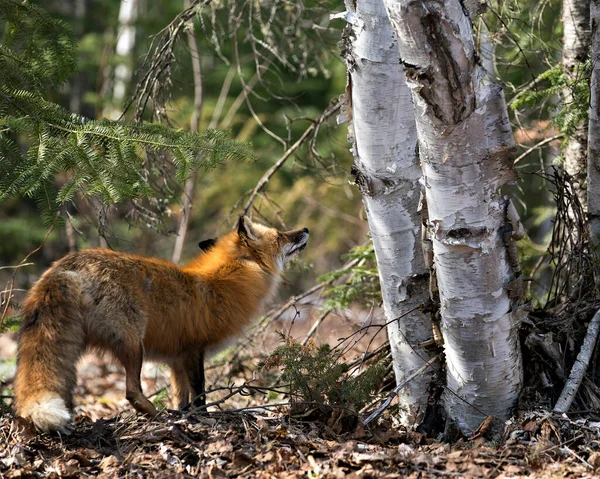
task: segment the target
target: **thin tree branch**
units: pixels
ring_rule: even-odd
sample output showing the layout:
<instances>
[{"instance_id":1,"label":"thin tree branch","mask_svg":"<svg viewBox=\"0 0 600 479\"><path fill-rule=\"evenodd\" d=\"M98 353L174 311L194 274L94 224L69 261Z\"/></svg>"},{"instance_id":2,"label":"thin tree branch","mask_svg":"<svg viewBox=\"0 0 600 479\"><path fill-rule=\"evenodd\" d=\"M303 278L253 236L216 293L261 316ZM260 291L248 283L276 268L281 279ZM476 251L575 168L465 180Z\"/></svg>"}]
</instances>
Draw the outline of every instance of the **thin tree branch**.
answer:
<instances>
[{"instance_id":1,"label":"thin tree branch","mask_svg":"<svg viewBox=\"0 0 600 479\"><path fill-rule=\"evenodd\" d=\"M6 266L0 266L0 270L9 269L16 269L35 264L33 263L23 263L25 264L21 264L13 266L12 265Z\"/></svg>"},{"instance_id":2,"label":"thin tree branch","mask_svg":"<svg viewBox=\"0 0 600 479\"><path fill-rule=\"evenodd\" d=\"M285 141L264 125L260 118L256 113L250 101L248 93L246 90L246 84L243 76L239 53L238 46L237 30L236 29L233 36L234 42L234 46L235 58L237 67L238 75L243 86L244 99L249 110L254 119L265 133L266 133L274 139L279 142L285 147L286 145ZM260 73L257 69L257 74Z\"/></svg>"},{"instance_id":3,"label":"thin tree branch","mask_svg":"<svg viewBox=\"0 0 600 479\"><path fill-rule=\"evenodd\" d=\"M235 115L245 100L245 96L251 92L258 82L258 75L255 73L248 83L244 84L243 88L239 95L238 95L229 109L226 114L219 128L227 128L232 121Z\"/></svg>"},{"instance_id":4,"label":"thin tree branch","mask_svg":"<svg viewBox=\"0 0 600 479\"><path fill-rule=\"evenodd\" d=\"M298 140L291 146L287 150L263 176L256 185L243 209L242 214L246 215L260 191L262 190L271 178L282 166L287 160L310 136L318 127L322 123L339 111L340 106L339 102L329 106L320 117L309 126Z\"/></svg>"},{"instance_id":5,"label":"thin tree branch","mask_svg":"<svg viewBox=\"0 0 600 479\"><path fill-rule=\"evenodd\" d=\"M55 216L54 220L43 239L41 243L37 248L32 251L16 266L11 279L11 283L9 288L9 292L7 297L5 306L0 319L0 331L2 331L3 324L9 308L11 301L12 294L14 290L14 286L16 274L20 267L24 266L26 262L30 257L41 249L44 245L50 234L53 230L55 226L60 215L60 211L58 211Z\"/></svg>"},{"instance_id":6,"label":"thin tree branch","mask_svg":"<svg viewBox=\"0 0 600 479\"><path fill-rule=\"evenodd\" d=\"M185 25L197 14L198 9L209 4L212 0L192 0L189 7L186 8L175 17L172 22L159 33L156 49L153 41L149 49L150 54L148 56L145 65L149 63L146 72L138 83L136 90L130 101L124 110L124 114L133 103L136 102L135 118L138 120L142 118L145 109L150 98L157 98L160 92L170 81L170 67L174 57L174 51L177 40L179 36L184 30Z\"/></svg>"},{"instance_id":7,"label":"thin tree branch","mask_svg":"<svg viewBox=\"0 0 600 479\"><path fill-rule=\"evenodd\" d=\"M563 137L565 135L559 134L545 139L539 142L528 149L514 160L514 164L518 163L521 160L529 155L529 154L545 145Z\"/></svg>"},{"instance_id":8,"label":"thin tree branch","mask_svg":"<svg viewBox=\"0 0 600 479\"><path fill-rule=\"evenodd\" d=\"M316 332L318 328L323 321L332 311L333 310L328 309L319 316L319 318L315 321L303 340L302 339L301 345L305 346L310 339Z\"/></svg>"},{"instance_id":9,"label":"thin tree branch","mask_svg":"<svg viewBox=\"0 0 600 479\"><path fill-rule=\"evenodd\" d=\"M229 70L222 85L220 93L209 125L209 129L213 129L217 128L224 106L226 100L234 77L236 72L235 68L232 66Z\"/></svg>"}]
</instances>

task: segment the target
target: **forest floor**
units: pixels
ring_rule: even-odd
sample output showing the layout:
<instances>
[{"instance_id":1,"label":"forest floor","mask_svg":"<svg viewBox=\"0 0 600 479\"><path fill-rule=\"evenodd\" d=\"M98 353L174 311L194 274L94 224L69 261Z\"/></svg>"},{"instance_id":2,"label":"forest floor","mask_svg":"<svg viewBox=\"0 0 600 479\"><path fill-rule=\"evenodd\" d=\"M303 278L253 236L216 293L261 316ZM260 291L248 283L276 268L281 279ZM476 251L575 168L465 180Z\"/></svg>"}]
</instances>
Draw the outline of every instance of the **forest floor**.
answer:
<instances>
[{"instance_id":1,"label":"forest floor","mask_svg":"<svg viewBox=\"0 0 600 479\"><path fill-rule=\"evenodd\" d=\"M209 412L180 414L166 412L153 419L136 416L124 399L124 374L120 368L104 360L89 356L85 358L79 370L74 427L69 435L36 434L26 425L7 414L0 418L0 478L35 477L118 477L287 478L443 478L452 477L475 478L579 478L600 476L600 422L556 416L540 411L521 413L514 423L506 427L502 440L491 442L482 435L461 439L451 444L413 432L408 432L393 422L392 416L386 412L374 426L344 432L332 425L311 420L290 417L288 406L277 406L285 397L234 394ZM158 399L165 394L168 377L164 369L148 364L144 368L144 390ZM250 368L238 367L236 372L229 369L226 380L216 368L208 369L208 385L252 380L256 373ZM229 396L228 389L209 394L209 402ZM2 351L7 352L13 346L5 336ZM262 350L273 348L271 343Z\"/></svg>"}]
</instances>

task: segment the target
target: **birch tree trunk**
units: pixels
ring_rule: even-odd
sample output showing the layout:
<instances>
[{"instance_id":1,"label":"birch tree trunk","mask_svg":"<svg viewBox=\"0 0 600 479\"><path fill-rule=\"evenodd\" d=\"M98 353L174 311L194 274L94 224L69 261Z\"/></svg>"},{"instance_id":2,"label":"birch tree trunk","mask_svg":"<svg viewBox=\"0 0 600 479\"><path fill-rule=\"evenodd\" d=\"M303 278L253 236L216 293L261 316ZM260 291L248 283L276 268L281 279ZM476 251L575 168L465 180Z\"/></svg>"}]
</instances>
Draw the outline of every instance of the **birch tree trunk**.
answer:
<instances>
[{"instance_id":1,"label":"birch tree trunk","mask_svg":"<svg viewBox=\"0 0 600 479\"><path fill-rule=\"evenodd\" d=\"M124 101L128 86L132 76L132 69L131 62L135 43L136 29L135 22L137 18L139 0L121 0L119 15L119 28L117 34L116 54L120 59L114 70L114 80L112 92L112 105L106 109L108 119L117 119L121 114L121 107Z\"/></svg>"},{"instance_id":2,"label":"birch tree trunk","mask_svg":"<svg viewBox=\"0 0 600 479\"><path fill-rule=\"evenodd\" d=\"M518 337L519 319L517 303L508 292L516 290L520 282L515 248L511 241L511 232L521 232L515 210L508 199L500 194L499 187L517 178L512 169L514 144L501 85L482 85L483 70L478 66L470 18L459 0L384 0L389 16L397 36L408 85L412 91L429 216L428 229L432 241L441 303L442 331L444 338L447 368L447 388L445 404L448 415L466 434L474 431L488 414L504 421L514 410L522 387L522 367Z\"/></svg>"},{"instance_id":3,"label":"birch tree trunk","mask_svg":"<svg viewBox=\"0 0 600 479\"><path fill-rule=\"evenodd\" d=\"M592 60L591 93L589 119L588 154L588 214L590 225L591 246L594 259L596 289L600 289L600 274L599 270L600 258L600 100L600 0L591 0L591 39L592 43L591 50Z\"/></svg>"},{"instance_id":4,"label":"birch tree trunk","mask_svg":"<svg viewBox=\"0 0 600 479\"><path fill-rule=\"evenodd\" d=\"M350 119L349 138L352 142L355 161L352 171L362 194L376 254L386 319L391 321L414 309L428 301L428 272L424 263L421 246L421 219L418 210L421 171L418 162L416 128L409 90L406 85L396 40L381 0L346 1L347 12L342 15L350 24L345 33L345 57L348 69L347 106L344 112ZM402 382L431 358L427 351L417 345L432 337L431 320L428 314L416 310L389 325L388 331L397 383ZM410 382L399 394L400 420L407 425L417 424L422 420L427 404L429 387L434 368L430 368Z\"/></svg>"},{"instance_id":5,"label":"birch tree trunk","mask_svg":"<svg viewBox=\"0 0 600 479\"><path fill-rule=\"evenodd\" d=\"M563 38L562 63L567 74L574 80L584 81L583 74L577 67L581 65L588 53L590 44L590 32L589 28L590 12L590 0L563 0L562 18L564 31ZM586 208L587 144L587 124L582 123L569 139L564 151L565 163L565 169L574 179L574 185L582 205ZM563 99L566 104L573 101L572 93L570 88L564 88L563 93Z\"/></svg>"}]
</instances>

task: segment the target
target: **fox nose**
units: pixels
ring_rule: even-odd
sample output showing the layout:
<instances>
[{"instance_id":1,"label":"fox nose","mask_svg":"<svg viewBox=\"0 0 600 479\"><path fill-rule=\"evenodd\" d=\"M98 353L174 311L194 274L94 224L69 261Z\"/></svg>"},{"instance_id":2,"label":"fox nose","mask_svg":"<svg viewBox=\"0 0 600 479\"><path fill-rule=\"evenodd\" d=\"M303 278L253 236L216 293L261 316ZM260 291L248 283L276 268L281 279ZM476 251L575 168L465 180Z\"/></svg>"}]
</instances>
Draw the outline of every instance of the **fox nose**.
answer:
<instances>
[{"instance_id":1,"label":"fox nose","mask_svg":"<svg viewBox=\"0 0 600 479\"><path fill-rule=\"evenodd\" d=\"M303 232L307 234L309 233L309 229L305 227L305 228L302 229Z\"/></svg>"}]
</instances>

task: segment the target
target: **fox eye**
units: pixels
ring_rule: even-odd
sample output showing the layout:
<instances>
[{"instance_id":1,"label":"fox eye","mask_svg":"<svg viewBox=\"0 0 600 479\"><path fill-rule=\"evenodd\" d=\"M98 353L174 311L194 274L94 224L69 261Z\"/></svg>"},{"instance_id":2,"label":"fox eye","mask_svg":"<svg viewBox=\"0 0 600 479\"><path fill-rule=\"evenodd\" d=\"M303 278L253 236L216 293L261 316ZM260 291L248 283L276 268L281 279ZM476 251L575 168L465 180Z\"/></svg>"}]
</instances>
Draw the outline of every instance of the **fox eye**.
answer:
<instances>
[{"instance_id":1,"label":"fox eye","mask_svg":"<svg viewBox=\"0 0 600 479\"><path fill-rule=\"evenodd\" d=\"M278 233L278 239L281 239L283 237L282 233Z\"/></svg>"}]
</instances>

